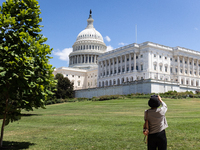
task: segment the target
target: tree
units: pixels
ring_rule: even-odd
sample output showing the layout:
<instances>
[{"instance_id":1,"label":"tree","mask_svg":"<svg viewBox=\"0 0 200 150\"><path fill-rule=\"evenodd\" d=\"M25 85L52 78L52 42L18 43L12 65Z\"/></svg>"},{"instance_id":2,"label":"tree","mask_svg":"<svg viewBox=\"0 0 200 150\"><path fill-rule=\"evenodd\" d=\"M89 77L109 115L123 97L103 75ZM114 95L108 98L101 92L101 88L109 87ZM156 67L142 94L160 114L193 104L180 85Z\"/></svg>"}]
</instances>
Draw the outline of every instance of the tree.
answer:
<instances>
[{"instance_id":1,"label":"tree","mask_svg":"<svg viewBox=\"0 0 200 150\"><path fill-rule=\"evenodd\" d=\"M21 110L23 109L27 111L33 111L33 108L45 108L45 103L44 102L48 96L53 94L51 91L51 87L55 86L55 82L53 74L52 75L53 70L52 66L48 63L50 58L49 54L51 54L52 49L50 49L49 45L43 43L47 40L41 33L40 35L42 25L38 24L43 20L39 16L41 13L37 0L6 0L0 8L0 119L3 119L2 123L0 141L0 147L2 147L3 140L4 126L9 124L9 122L18 121L21 117Z\"/></svg>"},{"instance_id":2,"label":"tree","mask_svg":"<svg viewBox=\"0 0 200 150\"><path fill-rule=\"evenodd\" d=\"M55 93L57 98L64 98L62 99L67 98L72 98L73 96L73 83L71 83L69 79L66 77L64 78L62 74L58 73L55 78L58 80L57 85L57 91Z\"/></svg>"}]
</instances>

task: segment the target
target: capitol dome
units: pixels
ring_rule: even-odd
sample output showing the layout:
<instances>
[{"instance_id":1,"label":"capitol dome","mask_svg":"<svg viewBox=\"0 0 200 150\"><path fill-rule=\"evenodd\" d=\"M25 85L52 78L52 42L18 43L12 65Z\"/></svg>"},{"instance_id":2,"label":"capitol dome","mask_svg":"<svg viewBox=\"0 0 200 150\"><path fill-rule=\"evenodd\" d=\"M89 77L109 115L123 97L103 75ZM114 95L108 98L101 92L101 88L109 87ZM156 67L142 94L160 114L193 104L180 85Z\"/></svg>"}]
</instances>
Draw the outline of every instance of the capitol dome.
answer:
<instances>
[{"instance_id":1,"label":"capitol dome","mask_svg":"<svg viewBox=\"0 0 200 150\"><path fill-rule=\"evenodd\" d=\"M87 27L82 31L78 34L76 41L72 47L73 47L73 51L69 56L70 61L69 63L69 67L77 68L82 69L87 69L96 68L98 67L97 62L98 56L106 52L107 47L106 46L103 40L103 38L101 34L94 28L93 24L92 11L90 11L90 14L88 19L87 20Z\"/></svg>"}]
</instances>

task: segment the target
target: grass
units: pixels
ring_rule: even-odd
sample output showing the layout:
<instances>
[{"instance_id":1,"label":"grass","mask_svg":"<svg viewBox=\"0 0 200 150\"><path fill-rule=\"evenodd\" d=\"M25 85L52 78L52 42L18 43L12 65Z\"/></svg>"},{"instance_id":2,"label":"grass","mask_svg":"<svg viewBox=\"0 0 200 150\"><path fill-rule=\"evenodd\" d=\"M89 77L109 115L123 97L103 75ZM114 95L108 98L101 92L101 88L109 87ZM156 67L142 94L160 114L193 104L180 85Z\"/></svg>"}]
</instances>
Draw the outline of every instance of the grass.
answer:
<instances>
[{"instance_id":1,"label":"grass","mask_svg":"<svg viewBox=\"0 0 200 150\"><path fill-rule=\"evenodd\" d=\"M90 101L58 104L47 106L47 109L39 109L32 112L22 112L25 114L20 121L12 123L5 127L4 142L4 146L8 147L12 145L17 149L46 150L53 150L57 149L62 150L124 150L128 149L135 150L146 150L146 145L143 141L142 126L144 122L143 118L144 110L148 108L146 99L118 99L120 100L98 101L94 102ZM168 149L175 150L200 150L200 132L199 128L200 124L200 99L164 99L164 100L168 106L168 111L166 115L169 127L166 130L168 142Z\"/></svg>"}]
</instances>

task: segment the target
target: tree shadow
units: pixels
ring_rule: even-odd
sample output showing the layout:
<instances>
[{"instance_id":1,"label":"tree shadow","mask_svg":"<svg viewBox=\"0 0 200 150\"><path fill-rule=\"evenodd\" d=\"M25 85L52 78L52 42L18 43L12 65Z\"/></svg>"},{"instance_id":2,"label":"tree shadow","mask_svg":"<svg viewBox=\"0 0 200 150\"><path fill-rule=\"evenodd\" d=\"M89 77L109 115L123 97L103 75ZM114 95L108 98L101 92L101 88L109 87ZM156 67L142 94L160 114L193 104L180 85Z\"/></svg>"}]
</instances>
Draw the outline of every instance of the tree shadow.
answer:
<instances>
[{"instance_id":1,"label":"tree shadow","mask_svg":"<svg viewBox=\"0 0 200 150\"><path fill-rule=\"evenodd\" d=\"M28 146L35 145L34 143L26 142L19 142L7 141L3 141L3 146L4 147L0 148L0 150L18 150L27 149L30 147Z\"/></svg>"},{"instance_id":2,"label":"tree shadow","mask_svg":"<svg viewBox=\"0 0 200 150\"><path fill-rule=\"evenodd\" d=\"M24 114L24 113L20 115L23 117L36 116L41 116L41 114Z\"/></svg>"}]
</instances>

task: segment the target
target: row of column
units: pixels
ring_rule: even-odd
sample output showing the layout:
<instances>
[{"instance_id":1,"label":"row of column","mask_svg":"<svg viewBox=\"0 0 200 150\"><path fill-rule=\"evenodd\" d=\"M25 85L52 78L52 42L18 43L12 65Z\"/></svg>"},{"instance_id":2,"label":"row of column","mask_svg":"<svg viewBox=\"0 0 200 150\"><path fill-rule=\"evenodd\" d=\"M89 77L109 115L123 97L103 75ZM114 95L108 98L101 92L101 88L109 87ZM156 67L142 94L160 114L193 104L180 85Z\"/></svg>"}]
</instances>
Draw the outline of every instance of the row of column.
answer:
<instances>
[{"instance_id":1,"label":"row of column","mask_svg":"<svg viewBox=\"0 0 200 150\"><path fill-rule=\"evenodd\" d=\"M199 59L197 59L187 57L187 59L184 58L186 57L181 56L177 56L177 63L174 58L173 60L172 58L172 62L168 56L168 59L166 63L167 67L167 72L170 73L170 68L172 65L172 72L175 73L180 74L181 72L180 70L183 69L182 71L182 74L187 75L185 74L190 75L190 71L192 71L193 76L194 75L195 69L194 62L196 62L197 70L197 76L199 76ZM156 65L153 63L154 57L154 55L151 51L151 55L149 52L149 58L150 58L148 62L149 66L150 71L151 70L154 70L154 65ZM190 70L190 60L192 59L192 70ZM162 69L162 72L165 72L165 66L163 63L162 67L163 65ZM155 64L159 67L155 70L160 71L159 66L160 68L159 64ZM182 64L183 64L181 68L180 57L182 57ZM164 63L164 56L162 56L162 58L161 62ZM158 57L157 56L156 61L158 63L160 62ZM185 61L187 61L187 66L186 68ZM185 72L187 68L187 73L185 73ZM177 67L177 72L176 70Z\"/></svg>"},{"instance_id":2,"label":"row of column","mask_svg":"<svg viewBox=\"0 0 200 150\"><path fill-rule=\"evenodd\" d=\"M200 79L193 79L185 77L184 78L180 78L179 81L180 84L187 85L192 86L190 85L195 86L199 86L200 80Z\"/></svg>"},{"instance_id":3,"label":"row of column","mask_svg":"<svg viewBox=\"0 0 200 150\"><path fill-rule=\"evenodd\" d=\"M105 75L107 75L107 71L108 71L108 75L111 75L111 70L113 75L114 73L115 75L115 69L116 67L116 72L117 74L119 69L121 73L123 68L122 62L123 64L123 57L124 55L124 64L125 68L124 73L130 72L131 70L132 65L131 62L132 57L132 53L128 53L130 54L127 54L111 58L111 59L100 61L99 60L99 65L98 69L99 77L101 76L101 72L103 76L105 70ZM133 53L134 67L133 65L134 69L133 71L136 71L136 53ZM129 58L129 63L127 63L127 58ZM119 60L121 64L120 67L120 69L119 67ZM127 71L127 67L129 67L129 71ZM113 65L113 67L111 67L111 62ZM115 64L116 61L116 66Z\"/></svg>"},{"instance_id":4,"label":"row of column","mask_svg":"<svg viewBox=\"0 0 200 150\"><path fill-rule=\"evenodd\" d=\"M190 59L192 59L192 65L191 63L192 67L192 71L191 69L192 73L193 76L195 71L194 63L194 61L195 63L194 58L189 58L188 56L187 61L187 73L185 73L185 69L186 69L185 64L185 60L184 56L182 60L183 66L183 74L187 74L190 75ZM180 56L177 56L178 68L177 67L178 73L179 75L180 73L180 68L181 70L180 63ZM197 71L196 75L199 76L199 62L198 64L199 60L197 58L196 60Z\"/></svg>"},{"instance_id":5,"label":"row of column","mask_svg":"<svg viewBox=\"0 0 200 150\"><path fill-rule=\"evenodd\" d=\"M95 63L96 65L97 61L98 55L94 55L84 54L86 55L81 55L71 56L70 59L70 65L82 63Z\"/></svg>"},{"instance_id":6,"label":"row of column","mask_svg":"<svg viewBox=\"0 0 200 150\"><path fill-rule=\"evenodd\" d=\"M102 48L102 46L88 45L82 45L80 46L76 46L76 50L101 50Z\"/></svg>"}]
</instances>

